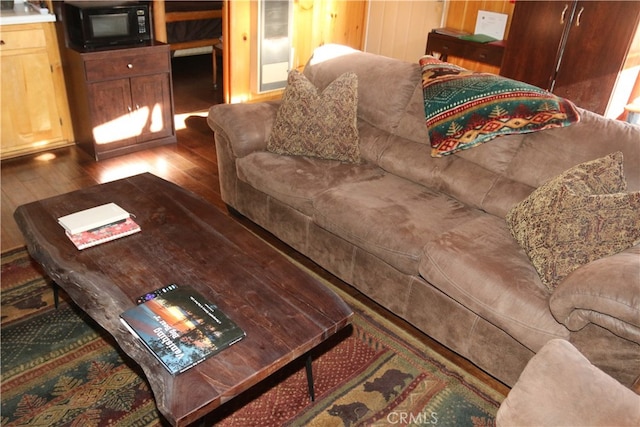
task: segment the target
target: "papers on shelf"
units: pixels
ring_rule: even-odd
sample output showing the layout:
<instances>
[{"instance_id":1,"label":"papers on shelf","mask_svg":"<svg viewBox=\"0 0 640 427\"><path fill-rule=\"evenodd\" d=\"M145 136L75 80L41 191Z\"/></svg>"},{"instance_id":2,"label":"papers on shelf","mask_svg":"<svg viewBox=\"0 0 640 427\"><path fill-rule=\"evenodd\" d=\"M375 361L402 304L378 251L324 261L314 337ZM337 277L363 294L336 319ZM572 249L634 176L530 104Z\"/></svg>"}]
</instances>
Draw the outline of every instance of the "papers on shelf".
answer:
<instances>
[{"instance_id":1,"label":"papers on shelf","mask_svg":"<svg viewBox=\"0 0 640 427\"><path fill-rule=\"evenodd\" d=\"M491 37L496 40L503 40L507 22L508 15L499 13L480 10L478 12L474 34L477 35L485 35Z\"/></svg>"}]
</instances>

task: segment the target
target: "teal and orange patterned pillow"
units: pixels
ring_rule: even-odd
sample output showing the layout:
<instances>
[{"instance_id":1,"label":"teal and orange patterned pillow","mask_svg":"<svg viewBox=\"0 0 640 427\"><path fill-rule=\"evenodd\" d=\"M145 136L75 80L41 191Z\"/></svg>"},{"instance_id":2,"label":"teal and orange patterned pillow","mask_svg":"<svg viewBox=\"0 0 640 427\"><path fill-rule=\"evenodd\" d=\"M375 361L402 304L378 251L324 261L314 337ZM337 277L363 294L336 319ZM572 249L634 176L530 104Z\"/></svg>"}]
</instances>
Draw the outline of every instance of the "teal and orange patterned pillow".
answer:
<instances>
[{"instance_id":1,"label":"teal and orange patterned pillow","mask_svg":"<svg viewBox=\"0 0 640 427\"><path fill-rule=\"evenodd\" d=\"M441 61L431 56L424 56L420 60L426 120L433 157L440 157L484 143L502 135L528 133L551 128L568 126L579 121L579 115L574 105L569 101L537 87L489 73L474 72L455 65Z\"/></svg>"}]
</instances>

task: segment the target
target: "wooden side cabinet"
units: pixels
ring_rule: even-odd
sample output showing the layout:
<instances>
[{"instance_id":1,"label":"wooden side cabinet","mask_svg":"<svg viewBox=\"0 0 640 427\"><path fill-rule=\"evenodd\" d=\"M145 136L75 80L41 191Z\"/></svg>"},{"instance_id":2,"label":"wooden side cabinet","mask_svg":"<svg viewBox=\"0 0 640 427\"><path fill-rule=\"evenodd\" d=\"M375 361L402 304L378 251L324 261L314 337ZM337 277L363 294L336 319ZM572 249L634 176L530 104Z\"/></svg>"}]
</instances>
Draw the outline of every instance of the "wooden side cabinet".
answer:
<instances>
[{"instance_id":1,"label":"wooden side cabinet","mask_svg":"<svg viewBox=\"0 0 640 427\"><path fill-rule=\"evenodd\" d=\"M74 129L77 143L98 160L157 146L176 142L173 114L173 96L169 45L152 42L141 46L94 51L67 49L68 65L68 84L71 95L71 107L74 118Z\"/></svg>"},{"instance_id":2,"label":"wooden side cabinet","mask_svg":"<svg viewBox=\"0 0 640 427\"><path fill-rule=\"evenodd\" d=\"M3 25L0 35L1 81L1 145L0 157L4 159L73 144L73 138L60 57L58 49L55 30L52 23Z\"/></svg>"},{"instance_id":3,"label":"wooden side cabinet","mask_svg":"<svg viewBox=\"0 0 640 427\"><path fill-rule=\"evenodd\" d=\"M497 43L480 43L468 40L461 39L457 37L439 33L436 31L432 31L428 35L425 54L440 53L442 61L447 61L449 55L494 66L499 68L502 62L504 47L501 41Z\"/></svg>"}]
</instances>

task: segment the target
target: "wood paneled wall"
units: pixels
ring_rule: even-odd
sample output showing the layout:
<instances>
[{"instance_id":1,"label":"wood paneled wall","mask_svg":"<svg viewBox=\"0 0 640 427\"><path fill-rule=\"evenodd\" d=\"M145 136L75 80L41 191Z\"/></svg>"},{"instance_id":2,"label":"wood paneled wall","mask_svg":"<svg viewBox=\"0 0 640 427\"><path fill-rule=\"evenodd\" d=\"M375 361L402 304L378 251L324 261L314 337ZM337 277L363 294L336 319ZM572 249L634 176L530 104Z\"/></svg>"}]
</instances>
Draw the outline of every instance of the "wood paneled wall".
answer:
<instances>
[{"instance_id":1,"label":"wood paneled wall","mask_svg":"<svg viewBox=\"0 0 640 427\"><path fill-rule=\"evenodd\" d=\"M515 1L509 0L447 0L447 6L445 26L448 27L473 33L474 32L478 11L482 10L506 14L509 16L505 32L505 39L508 35L512 16L515 5Z\"/></svg>"},{"instance_id":2,"label":"wood paneled wall","mask_svg":"<svg viewBox=\"0 0 640 427\"><path fill-rule=\"evenodd\" d=\"M294 30L293 39L293 68L303 68L315 48L321 45L331 43L343 44L362 50L367 0L293 0L293 9ZM224 83L224 98L226 103L253 102L279 98L282 92L281 90L257 93L257 32L258 0L226 0L226 24L223 28L223 39L225 44L223 49L224 67L223 75Z\"/></svg>"},{"instance_id":3,"label":"wood paneled wall","mask_svg":"<svg viewBox=\"0 0 640 427\"><path fill-rule=\"evenodd\" d=\"M511 17L515 4L510 0L422 0L406 1L370 0L365 45L365 51L408 61L415 61L424 54L428 34L432 29L444 26L473 33L475 28L476 20L478 11L483 10L507 14L509 17L505 34L508 34ZM500 68L450 56L449 61L470 69L498 73Z\"/></svg>"},{"instance_id":4,"label":"wood paneled wall","mask_svg":"<svg viewBox=\"0 0 640 427\"><path fill-rule=\"evenodd\" d=\"M505 38L508 38L512 15L515 6L515 2L511 0L447 0L445 13L446 17L444 26L472 33L474 32L476 23L477 15L480 10L506 14L508 15L507 23L505 31ZM465 68L483 72L489 72L499 74L500 67L485 64L452 56L449 56L448 61Z\"/></svg>"},{"instance_id":5,"label":"wood paneled wall","mask_svg":"<svg viewBox=\"0 0 640 427\"><path fill-rule=\"evenodd\" d=\"M294 8L294 18L296 30L294 34L294 68L302 69L312 55L315 48L324 44L333 43L343 44L360 50L364 49L364 36L366 21L367 0L295 0L293 4Z\"/></svg>"},{"instance_id":6,"label":"wood paneled wall","mask_svg":"<svg viewBox=\"0 0 640 427\"><path fill-rule=\"evenodd\" d=\"M327 43L341 43L370 52L412 62L418 60L424 53L428 34L432 29L445 26L473 32L478 10L487 10L512 15L514 4L509 0L445 0L294 0L294 13L296 29L294 36L294 67L302 68L315 47ZM261 94L256 94L250 83L256 78L253 72L256 66L254 55L255 48L256 0L233 0L227 2L227 17L224 35L226 49L223 55L225 63L223 76L226 102L239 102L256 101L279 96L277 92ZM478 63L459 65L478 70ZM443 26L443 17L446 13L446 21ZM362 36L366 30L364 42Z\"/></svg>"},{"instance_id":7,"label":"wood paneled wall","mask_svg":"<svg viewBox=\"0 0 640 427\"><path fill-rule=\"evenodd\" d=\"M443 14L444 2L435 0L395 1L371 0L369 4L369 10L365 51L411 62L416 61L424 54L428 33L434 28L440 27Z\"/></svg>"}]
</instances>

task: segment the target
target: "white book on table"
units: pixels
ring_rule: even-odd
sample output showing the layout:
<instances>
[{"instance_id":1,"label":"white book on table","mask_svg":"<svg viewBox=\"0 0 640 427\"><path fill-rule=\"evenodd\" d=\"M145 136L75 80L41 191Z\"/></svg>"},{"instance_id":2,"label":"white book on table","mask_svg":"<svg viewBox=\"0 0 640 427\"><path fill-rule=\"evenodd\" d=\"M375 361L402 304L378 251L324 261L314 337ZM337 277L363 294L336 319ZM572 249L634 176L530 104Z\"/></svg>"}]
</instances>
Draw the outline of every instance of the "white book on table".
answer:
<instances>
[{"instance_id":1,"label":"white book on table","mask_svg":"<svg viewBox=\"0 0 640 427\"><path fill-rule=\"evenodd\" d=\"M99 228L111 224L117 223L125 220L130 217L129 213L115 203L109 203L80 211L58 218L58 222L69 234L75 234Z\"/></svg>"}]
</instances>

